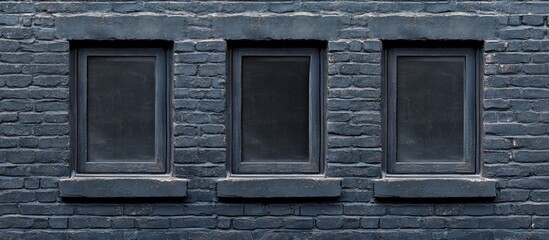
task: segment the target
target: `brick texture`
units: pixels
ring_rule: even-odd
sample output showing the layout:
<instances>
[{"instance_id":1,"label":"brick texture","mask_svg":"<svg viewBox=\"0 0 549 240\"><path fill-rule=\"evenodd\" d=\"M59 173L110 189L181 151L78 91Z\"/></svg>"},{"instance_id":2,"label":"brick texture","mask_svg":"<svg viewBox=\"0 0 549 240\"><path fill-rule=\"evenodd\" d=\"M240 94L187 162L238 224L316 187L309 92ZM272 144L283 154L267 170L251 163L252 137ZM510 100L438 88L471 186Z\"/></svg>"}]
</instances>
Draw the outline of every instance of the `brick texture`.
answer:
<instances>
[{"instance_id":1,"label":"brick texture","mask_svg":"<svg viewBox=\"0 0 549 240\"><path fill-rule=\"evenodd\" d=\"M341 1L302 1L287 2L223 1L186 2L164 1L109 2L59 1L0 1L0 239L342 239L549 239L549 77L548 3L535 1L447 1L443 2ZM175 177L188 179L188 197L183 199L107 200L63 199L59 197L58 179L70 177L69 114L69 37L55 24L58 19L71 16L116 17L131 19L147 16L185 18L166 22L179 24L157 27L173 33L162 33L154 39L170 38L174 41L172 105L174 158L173 171ZM382 178L381 131L382 37L369 26L369 20L375 15L394 16L430 15L442 20L448 17L486 15L495 18L488 26L496 27L470 38L484 40L482 79L482 176L496 180L498 196L494 199L421 200L380 201L373 198L373 181ZM308 32L327 41L328 61L325 102L326 146L326 177L342 177L342 195L336 199L221 201L216 196L216 180L226 177L226 84L226 41L221 36L239 37L229 32L214 32L223 17L239 18L239 16L274 17L263 25L274 29L273 37L292 38L285 27L276 27L277 19L308 16L329 16L329 34L320 33L323 29ZM131 33L141 30L131 22L118 23L118 35L100 35L106 39L132 39ZM139 38L156 34L159 30L147 29ZM250 37L269 38L268 30ZM444 36L422 32L421 38ZM452 26L460 24L452 20Z\"/></svg>"}]
</instances>

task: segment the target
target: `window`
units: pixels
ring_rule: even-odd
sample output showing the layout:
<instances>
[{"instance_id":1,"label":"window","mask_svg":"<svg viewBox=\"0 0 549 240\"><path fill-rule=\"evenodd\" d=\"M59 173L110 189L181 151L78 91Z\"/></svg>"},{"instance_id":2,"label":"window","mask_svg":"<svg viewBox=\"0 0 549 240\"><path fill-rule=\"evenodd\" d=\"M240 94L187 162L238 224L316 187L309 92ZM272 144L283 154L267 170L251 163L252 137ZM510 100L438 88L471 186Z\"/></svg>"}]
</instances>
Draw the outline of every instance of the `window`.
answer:
<instances>
[{"instance_id":1,"label":"window","mask_svg":"<svg viewBox=\"0 0 549 240\"><path fill-rule=\"evenodd\" d=\"M122 47L78 47L73 50L75 74L73 83L73 105L75 109L77 126L73 128L76 142L74 151L76 155L76 173L167 173L168 137L167 82L166 48L151 48L135 47L126 45Z\"/></svg>"},{"instance_id":2,"label":"window","mask_svg":"<svg viewBox=\"0 0 549 240\"><path fill-rule=\"evenodd\" d=\"M386 51L386 134L387 174L472 174L477 173L478 163L478 82L478 58L475 48L439 48L390 47Z\"/></svg>"},{"instance_id":3,"label":"window","mask_svg":"<svg viewBox=\"0 0 549 240\"><path fill-rule=\"evenodd\" d=\"M320 110L321 82L320 48L261 48L247 47L245 48L233 48L231 65L232 117L231 125L232 135L232 172L242 174L297 173L320 173L320 145L321 141Z\"/></svg>"}]
</instances>

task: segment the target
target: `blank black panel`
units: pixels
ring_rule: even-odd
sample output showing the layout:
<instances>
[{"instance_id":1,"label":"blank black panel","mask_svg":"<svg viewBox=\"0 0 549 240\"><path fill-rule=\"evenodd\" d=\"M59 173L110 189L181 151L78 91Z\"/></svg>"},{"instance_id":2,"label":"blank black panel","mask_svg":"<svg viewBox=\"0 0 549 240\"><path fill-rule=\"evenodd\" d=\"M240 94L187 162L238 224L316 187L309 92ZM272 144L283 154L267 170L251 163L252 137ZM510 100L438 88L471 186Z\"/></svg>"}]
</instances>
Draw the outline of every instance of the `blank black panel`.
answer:
<instances>
[{"instance_id":1,"label":"blank black panel","mask_svg":"<svg viewBox=\"0 0 549 240\"><path fill-rule=\"evenodd\" d=\"M397 162L464 162L464 89L466 72L465 57L421 56L399 56L397 60L397 120L396 124L397 138Z\"/></svg>"},{"instance_id":2,"label":"blank black panel","mask_svg":"<svg viewBox=\"0 0 549 240\"><path fill-rule=\"evenodd\" d=\"M310 56L244 56L242 60L242 79L241 120L242 162L309 162L309 86Z\"/></svg>"},{"instance_id":3,"label":"blank black panel","mask_svg":"<svg viewBox=\"0 0 549 240\"><path fill-rule=\"evenodd\" d=\"M87 60L87 132L88 162L155 162L155 57L119 56L114 57L108 56L90 56Z\"/></svg>"}]
</instances>

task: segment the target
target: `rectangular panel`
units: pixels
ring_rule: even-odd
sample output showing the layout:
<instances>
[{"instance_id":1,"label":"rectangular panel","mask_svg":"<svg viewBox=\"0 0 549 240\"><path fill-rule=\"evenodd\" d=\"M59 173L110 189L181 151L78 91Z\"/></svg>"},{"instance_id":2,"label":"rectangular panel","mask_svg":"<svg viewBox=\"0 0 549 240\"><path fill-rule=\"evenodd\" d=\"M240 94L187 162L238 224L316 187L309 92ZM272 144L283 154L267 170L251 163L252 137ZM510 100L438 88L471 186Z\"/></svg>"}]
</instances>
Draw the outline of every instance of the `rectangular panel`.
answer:
<instances>
[{"instance_id":1,"label":"rectangular panel","mask_svg":"<svg viewBox=\"0 0 549 240\"><path fill-rule=\"evenodd\" d=\"M87 62L87 162L155 162L155 68L156 60L154 56L147 57L129 56L89 56Z\"/></svg>"},{"instance_id":2,"label":"rectangular panel","mask_svg":"<svg viewBox=\"0 0 549 240\"><path fill-rule=\"evenodd\" d=\"M241 101L241 134L242 162L309 162L309 101L310 57L306 56L243 56L242 60Z\"/></svg>"},{"instance_id":3,"label":"rectangular panel","mask_svg":"<svg viewBox=\"0 0 549 240\"><path fill-rule=\"evenodd\" d=\"M465 57L461 56L450 57L446 56L397 56L397 82L396 145L396 162L465 162L464 143L464 101L464 92L466 72Z\"/></svg>"}]
</instances>

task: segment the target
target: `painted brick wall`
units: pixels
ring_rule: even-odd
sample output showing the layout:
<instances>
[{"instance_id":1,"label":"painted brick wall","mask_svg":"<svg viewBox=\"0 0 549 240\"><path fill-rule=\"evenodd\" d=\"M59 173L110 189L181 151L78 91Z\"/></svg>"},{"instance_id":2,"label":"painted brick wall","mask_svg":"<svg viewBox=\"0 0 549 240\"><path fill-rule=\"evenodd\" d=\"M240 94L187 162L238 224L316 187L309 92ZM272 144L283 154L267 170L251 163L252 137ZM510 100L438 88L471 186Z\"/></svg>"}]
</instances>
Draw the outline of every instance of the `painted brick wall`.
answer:
<instances>
[{"instance_id":1,"label":"painted brick wall","mask_svg":"<svg viewBox=\"0 0 549 240\"><path fill-rule=\"evenodd\" d=\"M549 3L534 1L452 1L439 2L339 1L245 2L165 2L161 1L111 2L42 1L30 2L5 1L0 3L0 239L341 239L549 239L549 56L548 23ZM155 39L174 40L173 138L174 176L189 179L188 197L183 199L63 199L59 197L58 179L70 177L69 114L69 36L57 24L60 18L77 16L106 18L127 17L110 35L80 36L86 39L131 39L148 30L131 24L146 16L175 17L183 20L154 22L161 30ZM341 197L337 199L221 200L216 197L216 180L227 177L225 123L226 39L261 39L270 34L281 39L300 39L300 34L281 27L268 26L266 33L238 33L230 29L220 33L219 28L226 27L216 19L228 16L288 19L305 16L328 18L327 29L318 29L319 37L328 41L328 69L326 105L326 176L343 178ZM472 39L484 41L482 149L482 176L497 180L497 197L493 199L413 200L396 200L382 201L373 197L373 181L382 178L381 124L382 34L395 39ZM373 24L376 17L405 17L425 16L443 21L453 16L475 17L480 15L494 18L493 24L470 33L459 28L440 33L439 21L430 21L401 36L391 28Z\"/></svg>"}]
</instances>

